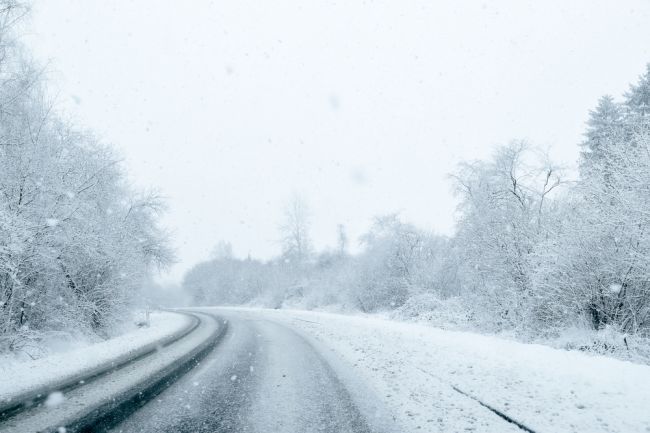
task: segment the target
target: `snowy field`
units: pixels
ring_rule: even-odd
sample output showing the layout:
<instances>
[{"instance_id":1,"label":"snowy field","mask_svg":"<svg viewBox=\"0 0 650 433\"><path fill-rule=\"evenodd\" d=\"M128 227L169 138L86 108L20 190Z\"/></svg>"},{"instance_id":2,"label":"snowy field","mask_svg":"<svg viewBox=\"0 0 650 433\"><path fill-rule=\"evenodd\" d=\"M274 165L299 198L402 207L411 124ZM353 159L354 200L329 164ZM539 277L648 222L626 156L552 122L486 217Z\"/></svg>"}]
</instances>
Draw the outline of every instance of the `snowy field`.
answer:
<instances>
[{"instance_id":1,"label":"snowy field","mask_svg":"<svg viewBox=\"0 0 650 433\"><path fill-rule=\"evenodd\" d=\"M650 387L650 367L604 357L593 356L464 332L445 331L430 327L380 319L293 310L277 310L237 309L287 324L302 333L322 350L329 352L330 361L340 372L351 365L353 370L344 374L356 377L367 385L409 431L453 432L466 431L486 432L521 431L519 427L507 423L476 400L506 414L526 427L537 432L650 432Z\"/></svg>"},{"instance_id":2,"label":"snowy field","mask_svg":"<svg viewBox=\"0 0 650 433\"><path fill-rule=\"evenodd\" d=\"M111 339L74 350L55 354L28 362L4 362L1 369L2 383L0 390L0 403L10 400L14 396L39 388L68 377L72 377L118 359L128 357L143 347L156 342L181 330L190 325L191 320L188 316L174 313L162 312L151 313L149 327L140 328Z\"/></svg>"}]
</instances>

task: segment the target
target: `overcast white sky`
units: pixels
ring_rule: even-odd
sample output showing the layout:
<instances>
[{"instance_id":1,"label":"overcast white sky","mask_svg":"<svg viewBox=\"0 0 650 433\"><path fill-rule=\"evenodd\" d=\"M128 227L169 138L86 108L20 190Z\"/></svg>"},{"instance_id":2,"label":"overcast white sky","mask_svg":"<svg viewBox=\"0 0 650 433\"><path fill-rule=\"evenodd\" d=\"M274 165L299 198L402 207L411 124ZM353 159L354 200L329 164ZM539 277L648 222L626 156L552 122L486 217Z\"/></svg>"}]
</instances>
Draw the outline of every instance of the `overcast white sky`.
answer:
<instances>
[{"instance_id":1,"label":"overcast white sky","mask_svg":"<svg viewBox=\"0 0 650 433\"><path fill-rule=\"evenodd\" d=\"M59 92L60 108L120 148L135 185L158 188L167 198L170 208L164 224L173 230L180 261L164 279L177 281L193 263L205 259L217 240L231 241L237 254L269 258L278 252L277 229L284 203L294 192L305 196L313 212L313 236L318 247L334 244L337 223L345 223L353 237L365 231L376 214L396 211L427 230L452 233L455 204L447 177L459 160L486 157L495 145L520 137L551 150L556 159L574 164L587 112L605 92L619 97L650 61L650 1L432 1L283 1L136 1L36 0L28 40L40 60L50 62L53 92Z\"/></svg>"}]
</instances>

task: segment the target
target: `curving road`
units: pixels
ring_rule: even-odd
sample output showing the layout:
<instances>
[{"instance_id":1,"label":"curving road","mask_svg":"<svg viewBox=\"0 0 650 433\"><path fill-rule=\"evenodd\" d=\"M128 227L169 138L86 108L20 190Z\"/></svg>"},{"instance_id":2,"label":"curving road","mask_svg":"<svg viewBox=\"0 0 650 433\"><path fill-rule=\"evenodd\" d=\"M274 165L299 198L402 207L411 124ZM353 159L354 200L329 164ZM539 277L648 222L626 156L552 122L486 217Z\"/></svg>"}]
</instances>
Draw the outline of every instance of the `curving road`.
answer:
<instances>
[{"instance_id":1,"label":"curving road","mask_svg":"<svg viewBox=\"0 0 650 433\"><path fill-rule=\"evenodd\" d=\"M0 416L0 433L26 433L60 431L98 431L104 426L131 413L131 408L140 404L170 384L191 368L223 337L225 330L212 315L192 314L196 320L193 325L160 340L156 343L131 352L128 357L120 356L112 360L106 360L100 365L74 375L59 378L54 384L42 384L41 390L35 389L27 400L22 393L18 395L20 400L11 399L5 402L6 409ZM54 402L49 398L42 398L54 389L58 389Z\"/></svg>"},{"instance_id":2,"label":"curving road","mask_svg":"<svg viewBox=\"0 0 650 433\"><path fill-rule=\"evenodd\" d=\"M219 311L218 316L228 323L226 333L219 344L199 365L113 428L112 432L265 432L330 432L334 433L384 431L377 414L362 414L360 407L373 407L360 400L372 399L367 395L361 399L357 391L358 406L322 353L300 335L285 326L247 314Z\"/></svg>"}]
</instances>

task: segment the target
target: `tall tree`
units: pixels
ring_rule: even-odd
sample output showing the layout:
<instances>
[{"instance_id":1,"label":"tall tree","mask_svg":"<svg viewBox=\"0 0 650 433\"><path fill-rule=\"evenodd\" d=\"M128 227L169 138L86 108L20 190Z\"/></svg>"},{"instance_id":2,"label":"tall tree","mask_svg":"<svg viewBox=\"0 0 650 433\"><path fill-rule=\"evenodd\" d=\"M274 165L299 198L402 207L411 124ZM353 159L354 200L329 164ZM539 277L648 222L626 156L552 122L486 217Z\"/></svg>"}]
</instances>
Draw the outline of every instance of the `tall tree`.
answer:
<instances>
[{"instance_id":1,"label":"tall tree","mask_svg":"<svg viewBox=\"0 0 650 433\"><path fill-rule=\"evenodd\" d=\"M632 117L632 121L637 121L639 117L650 117L650 63L646 66L646 70L645 74L641 75L637 83L630 85L630 89L625 94L625 99L624 104L628 115Z\"/></svg>"},{"instance_id":2,"label":"tall tree","mask_svg":"<svg viewBox=\"0 0 650 433\"><path fill-rule=\"evenodd\" d=\"M586 139L581 145L582 149L580 163L581 177L590 178L595 181L607 181L611 173L612 156L616 151L616 146L624 145L622 140L624 136L624 120L622 107L610 96L606 95L600 99L596 108L590 111L585 134Z\"/></svg>"},{"instance_id":3,"label":"tall tree","mask_svg":"<svg viewBox=\"0 0 650 433\"><path fill-rule=\"evenodd\" d=\"M515 142L497 149L490 161L463 164L454 176L458 195L460 199L458 228L455 243L460 263L464 289L464 295L482 304L486 325L493 325L500 328L517 326L527 319L527 307L532 296L530 277L532 255L538 240L546 234L552 217L553 204L550 196L562 182L561 172L546 160L537 161L536 154L524 142Z\"/></svg>"},{"instance_id":4,"label":"tall tree","mask_svg":"<svg viewBox=\"0 0 650 433\"><path fill-rule=\"evenodd\" d=\"M309 209L304 199L295 194L285 207L284 212L284 218L279 227L281 236L282 252L284 260L289 262L294 266L300 266L306 263L309 259L312 253L312 243L310 238L311 216Z\"/></svg>"},{"instance_id":5,"label":"tall tree","mask_svg":"<svg viewBox=\"0 0 650 433\"><path fill-rule=\"evenodd\" d=\"M348 244L348 237L345 226L342 224L337 224L337 252L340 256L344 256L347 254Z\"/></svg>"}]
</instances>

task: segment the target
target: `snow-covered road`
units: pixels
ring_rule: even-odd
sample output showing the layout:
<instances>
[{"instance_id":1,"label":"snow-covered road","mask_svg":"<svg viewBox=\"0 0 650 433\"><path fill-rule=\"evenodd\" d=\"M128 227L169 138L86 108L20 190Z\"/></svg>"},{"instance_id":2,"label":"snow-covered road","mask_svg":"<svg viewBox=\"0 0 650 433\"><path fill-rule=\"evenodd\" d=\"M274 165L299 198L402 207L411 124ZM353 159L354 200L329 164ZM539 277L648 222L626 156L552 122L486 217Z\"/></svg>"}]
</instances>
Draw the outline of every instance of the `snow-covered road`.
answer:
<instances>
[{"instance_id":1,"label":"snow-covered road","mask_svg":"<svg viewBox=\"0 0 650 433\"><path fill-rule=\"evenodd\" d=\"M177 380L166 383L145 399L113 414L92 428L117 432L364 432L561 432L650 432L650 422L646 404L650 399L650 367L612 359L524 344L493 337L366 317L300 311L233 308L202 308L197 310L216 319L221 330L219 342L198 365ZM133 378L147 375L125 372L103 379L87 391L78 390L66 395L65 403L41 412L44 426L52 415L64 419L63 409L77 411L76 405L91 397L100 401L113 388L144 389L145 385L136 383ZM21 431L34 431L17 418L10 421ZM152 362L141 367L147 371Z\"/></svg>"},{"instance_id":2,"label":"snow-covered road","mask_svg":"<svg viewBox=\"0 0 650 433\"><path fill-rule=\"evenodd\" d=\"M468 432L650 432L650 414L646 408L650 397L650 367L598 356L592 356L469 333L446 331L430 327L378 319L303 311L240 309L207 309L229 321L228 335L202 364L114 430L128 432L160 431L263 432Z\"/></svg>"},{"instance_id":3,"label":"snow-covered road","mask_svg":"<svg viewBox=\"0 0 650 433\"><path fill-rule=\"evenodd\" d=\"M289 327L248 313L218 311L219 316L228 321L227 333L218 346L192 371L112 430L118 432L302 432L353 433L399 431L387 411L368 413L361 413L373 405L357 405L338 375L323 356L304 338ZM368 401L373 401L372 396L366 395Z\"/></svg>"}]
</instances>

